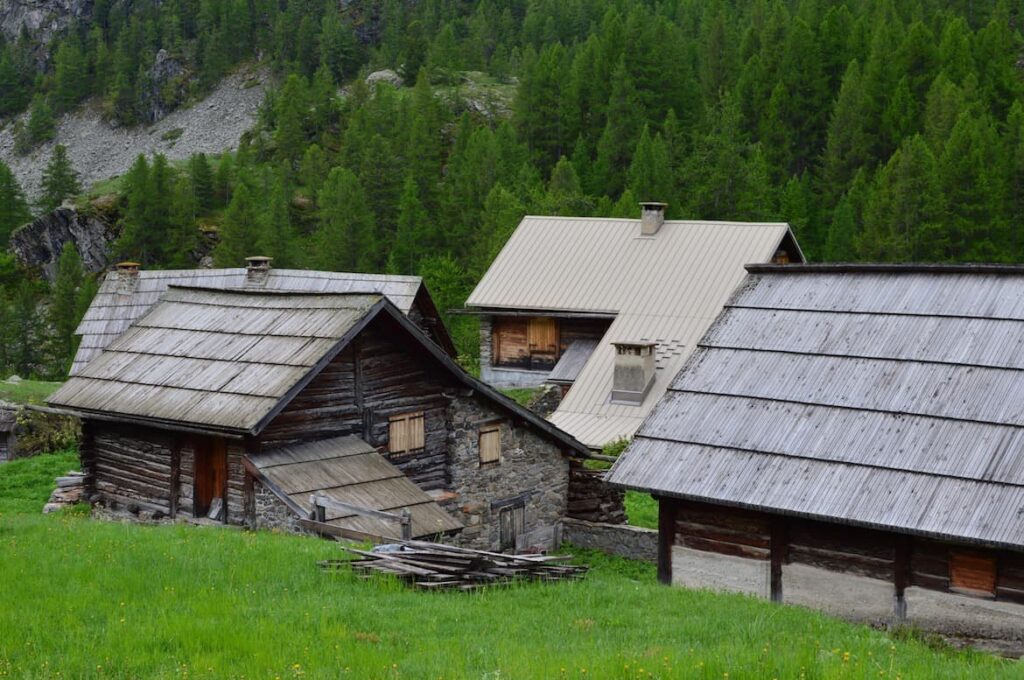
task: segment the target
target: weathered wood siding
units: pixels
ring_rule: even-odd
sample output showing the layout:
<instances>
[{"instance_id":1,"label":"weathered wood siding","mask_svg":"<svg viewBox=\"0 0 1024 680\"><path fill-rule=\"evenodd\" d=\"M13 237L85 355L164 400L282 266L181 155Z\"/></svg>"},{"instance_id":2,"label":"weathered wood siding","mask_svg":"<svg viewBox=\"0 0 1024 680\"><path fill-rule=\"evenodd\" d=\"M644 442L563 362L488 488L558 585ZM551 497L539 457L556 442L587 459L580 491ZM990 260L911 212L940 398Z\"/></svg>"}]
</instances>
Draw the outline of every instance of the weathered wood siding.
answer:
<instances>
[{"instance_id":1,"label":"weathered wood siding","mask_svg":"<svg viewBox=\"0 0 1024 680\"><path fill-rule=\"evenodd\" d=\"M260 443L264 450L279 445L352 434L358 436L387 454L389 417L423 410L425 433L423 450L388 458L424 489L443 488L447 482L447 433L446 410L450 398L444 394L456 388L454 380L432 366L422 349L409 348L394 340L398 333L390 332L388 319L378 319L348 348L332 361L268 426L261 435Z\"/></svg>"},{"instance_id":2,"label":"weathered wood siding","mask_svg":"<svg viewBox=\"0 0 1024 680\"><path fill-rule=\"evenodd\" d=\"M769 515L752 511L711 505L697 502L679 501L676 508L675 535L675 544L693 549L722 554L761 560L768 560L770 556L771 524Z\"/></svg>"},{"instance_id":3,"label":"weathered wood siding","mask_svg":"<svg viewBox=\"0 0 1024 680\"><path fill-rule=\"evenodd\" d=\"M175 434L159 430L119 424L92 423L86 451L82 457L94 487L104 500L130 505L134 504L144 509L169 514L171 510L171 452L175 442Z\"/></svg>"},{"instance_id":4,"label":"weathered wood siding","mask_svg":"<svg viewBox=\"0 0 1024 680\"><path fill-rule=\"evenodd\" d=\"M895 537L890 534L847 526L839 527L816 521L797 519L783 520L788 538L786 563L799 563L845 573L849 573L886 580L892 580L895 567Z\"/></svg>"}]
</instances>

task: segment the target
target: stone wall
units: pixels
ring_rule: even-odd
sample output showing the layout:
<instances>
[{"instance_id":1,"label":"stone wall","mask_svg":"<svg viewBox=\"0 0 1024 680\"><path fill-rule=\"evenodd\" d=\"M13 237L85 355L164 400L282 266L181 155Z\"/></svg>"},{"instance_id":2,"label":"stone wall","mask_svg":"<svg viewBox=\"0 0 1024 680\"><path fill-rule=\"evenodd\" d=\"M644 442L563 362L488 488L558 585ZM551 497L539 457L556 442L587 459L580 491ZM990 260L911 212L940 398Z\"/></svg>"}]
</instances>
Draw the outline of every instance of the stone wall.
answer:
<instances>
[{"instance_id":1,"label":"stone wall","mask_svg":"<svg viewBox=\"0 0 1024 680\"><path fill-rule=\"evenodd\" d=\"M449 431L449 464L452 490L456 495L443 505L467 526L454 540L465 547L496 551L500 546L499 516L502 504L520 501L525 505L525 536L543 545L529 545L524 547L553 548L558 538L558 528L567 508L567 492L569 476L569 461L554 444L524 426L517 426L502 412L497 411L487 401L475 396L461 396L452 401L448 409ZM481 464L479 456L479 431L482 424L501 424L502 451L500 462Z\"/></svg>"},{"instance_id":2,"label":"stone wall","mask_svg":"<svg viewBox=\"0 0 1024 680\"><path fill-rule=\"evenodd\" d=\"M657 561L658 530L619 524L591 522L570 518L566 518L563 522L562 539L579 547L598 550L603 552L628 558L652 562Z\"/></svg>"},{"instance_id":3,"label":"stone wall","mask_svg":"<svg viewBox=\"0 0 1024 680\"><path fill-rule=\"evenodd\" d=\"M585 469L581 460L573 460L570 475L568 503L568 516L576 519L611 524L625 524L624 491L606 484L603 478L606 471Z\"/></svg>"},{"instance_id":4,"label":"stone wall","mask_svg":"<svg viewBox=\"0 0 1024 680\"><path fill-rule=\"evenodd\" d=\"M276 495L257 480L253 481L256 528L274 531L302 534L309 534L309 532L300 527L298 523L299 517L282 501Z\"/></svg>"}]
</instances>

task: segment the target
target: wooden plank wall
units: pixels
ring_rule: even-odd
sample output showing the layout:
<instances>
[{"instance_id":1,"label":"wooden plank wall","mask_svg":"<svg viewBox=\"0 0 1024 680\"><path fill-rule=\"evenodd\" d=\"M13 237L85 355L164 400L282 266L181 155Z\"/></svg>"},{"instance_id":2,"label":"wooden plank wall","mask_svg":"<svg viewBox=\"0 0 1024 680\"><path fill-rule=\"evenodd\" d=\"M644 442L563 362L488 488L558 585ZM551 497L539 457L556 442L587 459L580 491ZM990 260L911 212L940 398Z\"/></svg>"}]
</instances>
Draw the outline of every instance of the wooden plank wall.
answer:
<instances>
[{"instance_id":1,"label":"wooden plank wall","mask_svg":"<svg viewBox=\"0 0 1024 680\"><path fill-rule=\"evenodd\" d=\"M892 533L798 518L774 516L765 513L689 501L661 499L662 513L669 507L674 514L674 544L698 550L767 561L774 552L781 565L796 563L893 582L895 587L914 586L937 591L954 592L950 577L952 556L956 552L975 556L980 560L995 559L995 599L1024 604L1024 553L990 550ZM772 537L784 545L773 548Z\"/></svg>"},{"instance_id":2,"label":"wooden plank wall","mask_svg":"<svg viewBox=\"0 0 1024 680\"><path fill-rule=\"evenodd\" d=\"M600 340L604 335L611 324L611 320L601 319L559 319L559 335L560 347L564 351L573 341L583 339Z\"/></svg>"},{"instance_id":3,"label":"wooden plank wall","mask_svg":"<svg viewBox=\"0 0 1024 680\"><path fill-rule=\"evenodd\" d=\"M109 500L125 503L135 503L146 510L158 510L169 514L171 509L171 451L175 437L173 433L127 425L100 423L92 423L90 427L89 461L88 468L92 474L96 491Z\"/></svg>"},{"instance_id":4,"label":"wooden plank wall","mask_svg":"<svg viewBox=\"0 0 1024 680\"><path fill-rule=\"evenodd\" d=\"M688 501L679 501L676 510L675 533L675 544L693 549L760 560L768 560L770 556L771 517L764 513Z\"/></svg>"},{"instance_id":5,"label":"wooden plank wall","mask_svg":"<svg viewBox=\"0 0 1024 680\"><path fill-rule=\"evenodd\" d=\"M443 488L447 483L447 406L450 399L443 394L459 387L451 377L435 368L422 348L402 345L393 339L400 336L386 319L378 319L349 347L324 369L262 433L259 444L265 450L282 444L355 434L387 454L389 416L417 411L424 411L424 450L388 458L423 489Z\"/></svg>"}]
</instances>

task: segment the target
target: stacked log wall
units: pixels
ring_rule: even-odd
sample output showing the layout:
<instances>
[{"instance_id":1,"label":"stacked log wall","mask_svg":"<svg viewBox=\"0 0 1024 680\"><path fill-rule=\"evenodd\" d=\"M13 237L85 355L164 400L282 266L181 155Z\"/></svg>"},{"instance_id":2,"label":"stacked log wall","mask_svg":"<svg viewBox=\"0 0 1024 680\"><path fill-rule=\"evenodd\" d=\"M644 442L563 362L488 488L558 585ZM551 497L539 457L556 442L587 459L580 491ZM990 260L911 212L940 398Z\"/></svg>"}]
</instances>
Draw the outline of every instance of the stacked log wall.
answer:
<instances>
[{"instance_id":1,"label":"stacked log wall","mask_svg":"<svg viewBox=\"0 0 1024 680\"><path fill-rule=\"evenodd\" d=\"M376 447L417 484L427 490L443 488L448 482L447 408L455 381L432 365L432 360L421 347L399 343L392 339L400 335L388 327L387 320L378 320L361 334L356 342L336 357L269 425L260 436L260 445L265 450L284 444L318 440L343 435L356 435ZM424 449L407 454L390 455L387 450L390 417L418 411L424 412Z\"/></svg>"},{"instance_id":2,"label":"stacked log wall","mask_svg":"<svg viewBox=\"0 0 1024 680\"><path fill-rule=\"evenodd\" d=\"M568 493L568 517L585 521L612 524L624 524L626 520L624 504L625 493L620 489L609 486L603 480L605 472L601 470L590 470L583 467L583 462L573 459L571 463Z\"/></svg>"},{"instance_id":3,"label":"stacked log wall","mask_svg":"<svg viewBox=\"0 0 1024 680\"><path fill-rule=\"evenodd\" d=\"M173 433L127 425L94 423L90 428L88 462L87 469L96 492L107 503L119 503L155 512L171 514L171 452L176 439Z\"/></svg>"}]
</instances>

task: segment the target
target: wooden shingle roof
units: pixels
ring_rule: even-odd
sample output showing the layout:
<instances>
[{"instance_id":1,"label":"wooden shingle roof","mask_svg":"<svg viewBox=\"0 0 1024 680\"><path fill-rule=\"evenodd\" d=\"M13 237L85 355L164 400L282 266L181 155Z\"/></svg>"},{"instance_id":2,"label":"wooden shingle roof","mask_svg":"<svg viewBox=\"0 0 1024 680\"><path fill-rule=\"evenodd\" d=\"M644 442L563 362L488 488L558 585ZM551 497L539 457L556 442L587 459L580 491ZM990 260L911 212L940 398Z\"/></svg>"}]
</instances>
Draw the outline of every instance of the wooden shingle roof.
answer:
<instances>
[{"instance_id":1,"label":"wooden shingle roof","mask_svg":"<svg viewBox=\"0 0 1024 680\"><path fill-rule=\"evenodd\" d=\"M343 338L355 329L373 307L384 303L381 295L258 293L170 287L161 300L76 375L72 377L48 400L52 404L86 412L104 412L164 422L183 422L209 428L252 433L297 384L312 373L317 365L338 348Z\"/></svg>"},{"instance_id":2,"label":"wooden shingle roof","mask_svg":"<svg viewBox=\"0 0 1024 680\"><path fill-rule=\"evenodd\" d=\"M751 277L729 303L608 476L611 483L663 495L707 501L947 539L1024 550L1024 269L1000 267L789 266L750 266Z\"/></svg>"},{"instance_id":3,"label":"wooden shingle roof","mask_svg":"<svg viewBox=\"0 0 1024 680\"><path fill-rule=\"evenodd\" d=\"M48 403L84 417L133 422L180 430L256 435L353 339L378 316L385 315L398 325L394 332L405 333L422 360L434 363L472 391L555 442L566 452L588 453L587 447L533 412L471 376L385 296L344 293L322 294L170 287L161 300L48 399Z\"/></svg>"},{"instance_id":4,"label":"wooden shingle roof","mask_svg":"<svg viewBox=\"0 0 1024 680\"><path fill-rule=\"evenodd\" d=\"M312 494L322 494L338 502L398 515L405 508L411 512L412 537L426 537L461 529L463 525L443 509L425 492L371 446L353 435L278 448L248 457L275 492L287 496L281 500L301 511L299 516L308 517L312 509L309 499ZM394 522L349 512L340 512L331 508L326 515L327 523L350 530L381 537L400 537L400 529Z\"/></svg>"},{"instance_id":5,"label":"wooden shingle roof","mask_svg":"<svg viewBox=\"0 0 1024 680\"><path fill-rule=\"evenodd\" d=\"M403 313L409 313L417 299L429 298L420 277L285 269L270 269L261 276L256 284L249 280L246 268L170 270L144 270L136 273L134 282L125 288L120 285L120 272L109 272L75 332L82 339L69 374L76 375L98 354L155 304L170 286L201 287L227 290L248 288L271 291L323 293L359 293L384 295ZM450 343L445 328L440 326L438 341L449 350Z\"/></svg>"}]
</instances>

